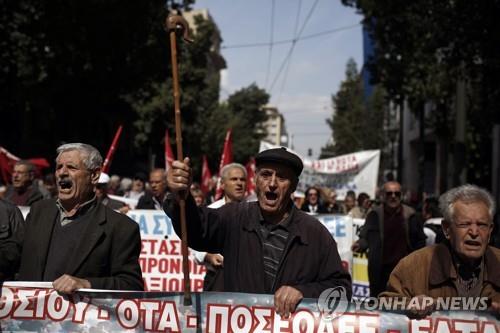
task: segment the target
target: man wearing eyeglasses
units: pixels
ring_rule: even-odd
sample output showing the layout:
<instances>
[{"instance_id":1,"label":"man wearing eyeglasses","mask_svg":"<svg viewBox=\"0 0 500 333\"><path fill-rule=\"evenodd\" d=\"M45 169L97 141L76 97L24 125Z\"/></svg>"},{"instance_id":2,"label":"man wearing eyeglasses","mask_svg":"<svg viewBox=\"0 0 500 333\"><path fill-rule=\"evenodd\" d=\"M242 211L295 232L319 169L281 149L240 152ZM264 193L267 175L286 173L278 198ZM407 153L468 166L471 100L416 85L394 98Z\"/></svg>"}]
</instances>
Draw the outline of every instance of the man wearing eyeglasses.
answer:
<instances>
[{"instance_id":1,"label":"man wearing eyeglasses","mask_svg":"<svg viewBox=\"0 0 500 333\"><path fill-rule=\"evenodd\" d=\"M488 245L493 227L492 221L494 216L495 206L492 196L485 190L473 185L464 185L448 191L440 197L439 205L444 218L442 222L443 231L446 239L445 243L430 246L415 252L401 260L392 273L386 291L380 295L384 297L396 297L419 298L430 297L434 299L438 297L487 297L491 303L493 310L500 311L500 250ZM435 305L427 303L426 307L418 309L409 309L411 314L415 317L422 317L431 313ZM414 304L423 302L409 302Z\"/></svg>"},{"instance_id":2,"label":"man wearing eyeglasses","mask_svg":"<svg viewBox=\"0 0 500 333\"><path fill-rule=\"evenodd\" d=\"M415 210L401 202L401 186L398 182L390 181L383 185L382 204L374 208L368 215L360 232L359 240L353 244L352 250L356 252L364 252L368 250L368 272L370 287L370 296L375 297L380 293L386 289L387 282L392 271L399 261L411 252L424 246L426 237L422 225L418 220L415 214Z\"/></svg>"}]
</instances>

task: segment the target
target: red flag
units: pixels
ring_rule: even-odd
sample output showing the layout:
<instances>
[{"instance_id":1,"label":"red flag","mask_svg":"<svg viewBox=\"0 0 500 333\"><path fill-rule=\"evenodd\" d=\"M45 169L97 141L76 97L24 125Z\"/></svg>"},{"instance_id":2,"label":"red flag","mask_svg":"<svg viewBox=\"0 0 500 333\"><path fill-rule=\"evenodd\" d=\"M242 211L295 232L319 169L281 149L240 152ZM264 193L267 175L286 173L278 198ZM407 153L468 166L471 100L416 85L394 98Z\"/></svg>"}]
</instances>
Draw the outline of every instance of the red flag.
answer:
<instances>
[{"instance_id":1,"label":"red flag","mask_svg":"<svg viewBox=\"0 0 500 333\"><path fill-rule=\"evenodd\" d=\"M218 200L222 197L223 191L220 185L220 173L222 169L224 166L233 162L232 145L232 129L228 129L226 135L222 154L219 167L219 178L217 186L216 194L215 199Z\"/></svg>"},{"instance_id":2,"label":"red flag","mask_svg":"<svg viewBox=\"0 0 500 333\"><path fill-rule=\"evenodd\" d=\"M175 159L170 145L168 129L167 129L165 133L165 144L164 142L165 148L164 147L165 153L165 169L167 172L172 163Z\"/></svg>"},{"instance_id":3,"label":"red flag","mask_svg":"<svg viewBox=\"0 0 500 333\"><path fill-rule=\"evenodd\" d=\"M255 160L252 156L248 162L245 167L247 171L247 187L246 185L247 191L247 196L255 194L255 168L256 170Z\"/></svg>"},{"instance_id":4,"label":"red flag","mask_svg":"<svg viewBox=\"0 0 500 333\"><path fill-rule=\"evenodd\" d=\"M2 147L0 145L0 172L1 180L2 180L4 184L10 183L12 171L15 164L18 160L21 160L19 158L13 155L8 151Z\"/></svg>"},{"instance_id":5,"label":"red flag","mask_svg":"<svg viewBox=\"0 0 500 333\"><path fill-rule=\"evenodd\" d=\"M109 171L112 159L114 155L118 141L120 137L122 130L122 125L120 125L116 132L111 145L106 156L104 163L103 162L102 172L107 173L109 173Z\"/></svg>"},{"instance_id":6,"label":"red flag","mask_svg":"<svg viewBox=\"0 0 500 333\"><path fill-rule=\"evenodd\" d=\"M209 193L210 189L209 190L210 183L212 176L209 168L208 163L206 156L207 155L203 155L202 174L201 182L201 186L200 186L202 191L205 195Z\"/></svg>"}]
</instances>

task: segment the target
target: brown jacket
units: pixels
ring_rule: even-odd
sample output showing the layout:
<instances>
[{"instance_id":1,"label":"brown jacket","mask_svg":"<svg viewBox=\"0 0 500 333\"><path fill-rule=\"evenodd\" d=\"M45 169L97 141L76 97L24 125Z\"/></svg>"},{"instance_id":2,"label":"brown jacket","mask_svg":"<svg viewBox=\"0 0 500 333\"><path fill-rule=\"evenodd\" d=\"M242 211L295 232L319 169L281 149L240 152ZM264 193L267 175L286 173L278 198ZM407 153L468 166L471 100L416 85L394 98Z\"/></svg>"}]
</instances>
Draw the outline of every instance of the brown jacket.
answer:
<instances>
[{"instance_id":1,"label":"brown jacket","mask_svg":"<svg viewBox=\"0 0 500 333\"><path fill-rule=\"evenodd\" d=\"M444 244L436 244L438 245L429 246L414 252L401 260L391 274L386 291L380 294L379 297L412 297L420 295L426 295L434 298L441 297L450 297L459 296L453 281L456 279L457 275L448 246ZM481 297L487 297L496 302L500 302L500 250L490 246L486 250L484 257L484 268L485 266L483 287L481 293Z\"/></svg>"}]
</instances>

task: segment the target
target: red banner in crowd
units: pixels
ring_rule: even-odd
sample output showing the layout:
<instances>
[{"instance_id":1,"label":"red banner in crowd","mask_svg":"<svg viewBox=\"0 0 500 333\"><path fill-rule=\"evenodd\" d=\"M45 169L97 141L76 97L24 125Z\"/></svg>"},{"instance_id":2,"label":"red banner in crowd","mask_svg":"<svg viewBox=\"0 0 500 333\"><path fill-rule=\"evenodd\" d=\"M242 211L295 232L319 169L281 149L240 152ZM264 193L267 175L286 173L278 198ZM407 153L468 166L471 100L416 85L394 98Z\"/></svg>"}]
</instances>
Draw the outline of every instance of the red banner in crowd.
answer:
<instances>
[{"instance_id":1,"label":"red banner in crowd","mask_svg":"<svg viewBox=\"0 0 500 333\"><path fill-rule=\"evenodd\" d=\"M210 192L210 183L212 176L209 168L207 159L206 155L203 155L202 174L201 182L200 186L202 191L205 195Z\"/></svg>"},{"instance_id":2,"label":"red banner in crowd","mask_svg":"<svg viewBox=\"0 0 500 333\"><path fill-rule=\"evenodd\" d=\"M168 129L167 129L165 133L164 149L165 151L165 170L169 171L168 170L169 168L175 159L175 158L171 149Z\"/></svg>"},{"instance_id":3,"label":"red banner in crowd","mask_svg":"<svg viewBox=\"0 0 500 333\"><path fill-rule=\"evenodd\" d=\"M219 179L217 187L215 199L217 200L221 198L223 193L223 191L221 187L220 186L220 178L221 174L220 173L222 169L224 166L233 162L232 143L232 129L228 129L226 135L222 154L219 167Z\"/></svg>"},{"instance_id":4,"label":"red banner in crowd","mask_svg":"<svg viewBox=\"0 0 500 333\"><path fill-rule=\"evenodd\" d=\"M255 160L252 156L249 161L246 165L247 177L247 196L255 194L255 168L256 170Z\"/></svg>"}]
</instances>

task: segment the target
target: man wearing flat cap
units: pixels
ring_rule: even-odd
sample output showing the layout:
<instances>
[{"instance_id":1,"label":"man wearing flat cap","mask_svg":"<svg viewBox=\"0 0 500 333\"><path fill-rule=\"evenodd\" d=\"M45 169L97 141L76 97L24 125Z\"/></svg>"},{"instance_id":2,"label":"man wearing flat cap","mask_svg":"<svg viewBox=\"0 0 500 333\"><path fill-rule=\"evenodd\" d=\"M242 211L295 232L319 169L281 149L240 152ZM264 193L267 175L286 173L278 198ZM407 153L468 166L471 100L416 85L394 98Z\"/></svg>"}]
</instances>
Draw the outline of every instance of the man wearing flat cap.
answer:
<instances>
[{"instance_id":1,"label":"man wearing flat cap","mask_svg":"<svg viewBox=\"0 0 500 333\"><path fill-rule=\"evenodd\" d=\"M192 175L189 158L173 163L167 174L167 181L170 192L164 204L164 210L172 220L176 232L180 235L180 224L178 200L182 198L186 199L186 211L189 246L197 250L220 253L224 256L224 291L229 292L263 293L274 294L274 302L277 313L286 318L293 312L302 298L317 298L325 289L340 286L346 288L347 298L351 297L351 280L349 275L342 267L336 243L328 231L318 220L295 208L290 195L295 191L303 166L301 159L284 148L265 150L256 156L256 188L257 202L230 203L218 209L213 209L201 207L197 209L189 191Z\"/></svg>"}]
</instances>

